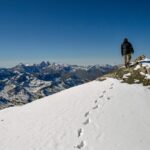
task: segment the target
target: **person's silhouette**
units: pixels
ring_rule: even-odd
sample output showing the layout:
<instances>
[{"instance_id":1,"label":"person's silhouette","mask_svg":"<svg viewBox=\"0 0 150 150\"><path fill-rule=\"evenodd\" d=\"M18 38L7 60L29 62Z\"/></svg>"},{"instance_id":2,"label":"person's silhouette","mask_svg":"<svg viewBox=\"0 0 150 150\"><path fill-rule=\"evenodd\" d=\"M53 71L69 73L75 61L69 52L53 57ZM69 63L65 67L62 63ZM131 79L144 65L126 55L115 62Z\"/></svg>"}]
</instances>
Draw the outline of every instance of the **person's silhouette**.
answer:
<instances>
[{"instance_id":1,"label":"person's silhouette","mask_svg":"<svg viewBox=\"0 0 150 150\"><path fill-rule=\"evenodd\" d=\"M130 55L134 53L134 50L132 45L128 40L126 37L121 45L121 55L124 56L125 66L126 68L130 66L131 56L133 55Z\"/></svg>"}]
</instances>

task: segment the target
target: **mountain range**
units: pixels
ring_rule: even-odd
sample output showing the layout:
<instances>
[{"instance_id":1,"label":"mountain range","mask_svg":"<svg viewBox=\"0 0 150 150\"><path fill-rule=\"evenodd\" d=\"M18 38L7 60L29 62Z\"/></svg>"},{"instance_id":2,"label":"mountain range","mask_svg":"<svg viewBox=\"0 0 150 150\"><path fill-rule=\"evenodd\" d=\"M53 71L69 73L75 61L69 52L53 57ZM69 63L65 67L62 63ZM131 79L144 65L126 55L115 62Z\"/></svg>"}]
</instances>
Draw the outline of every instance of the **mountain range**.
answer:
<instances>
[{"instance_id":1,"label":"mountain range","mask_svg":"<svg viewBox=\"0 0 150 150\"><path fill-rule=\"evenodd\" d=\"M116 69L117 69L117 66L106 65L100 66L102 65L84 66L72 65L64 64L52 63L43 61L42 63L30 65L21 63L18 65L14 67L10 68L0 68L0 109L12 106L18 105L22 105L33 101L34 100L53 94L69 88L75 86L91 81L95 79Z\"/></svg>"}]
</instances>

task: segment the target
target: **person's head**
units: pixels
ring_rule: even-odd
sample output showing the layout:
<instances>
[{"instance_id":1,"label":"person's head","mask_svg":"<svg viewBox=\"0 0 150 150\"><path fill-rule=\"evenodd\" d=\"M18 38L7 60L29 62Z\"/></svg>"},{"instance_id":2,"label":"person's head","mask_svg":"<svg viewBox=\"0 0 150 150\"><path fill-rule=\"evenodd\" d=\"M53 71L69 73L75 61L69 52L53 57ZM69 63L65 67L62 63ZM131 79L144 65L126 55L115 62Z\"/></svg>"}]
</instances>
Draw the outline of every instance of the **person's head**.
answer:
<instances>
[{"instance_id":1,"label":"person's head","mask_svg":"<svg viewBox=\"0 0 150 150\"><path fill-rule=\"evenodd\" d=\"M124 38L124 42L128 42L128 39L126 38Z\"/></svg>"}]
</instances>

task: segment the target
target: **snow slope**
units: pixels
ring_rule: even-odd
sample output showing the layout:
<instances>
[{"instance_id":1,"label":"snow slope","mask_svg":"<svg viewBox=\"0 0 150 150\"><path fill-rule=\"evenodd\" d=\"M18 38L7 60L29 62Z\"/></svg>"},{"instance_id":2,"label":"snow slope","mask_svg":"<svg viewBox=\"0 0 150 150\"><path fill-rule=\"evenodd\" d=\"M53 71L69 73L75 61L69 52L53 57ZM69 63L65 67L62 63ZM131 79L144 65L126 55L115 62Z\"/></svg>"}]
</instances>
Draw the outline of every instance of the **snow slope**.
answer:
<instances>
[{"instance_id":1,"label":"snow slope","mask_svg":"<svg viewBox=\"0 0 150 150\"><path fill-rule=\"evenodd\" d=\"M114 79L108 79L101 82L95 81L75 87L33 102L20 107L14 107L5 109L0 112L0 150L74 150L78 149L89 150L150 150L150 89L141 85L129 85Z\"/></svg>"}]
</instances>

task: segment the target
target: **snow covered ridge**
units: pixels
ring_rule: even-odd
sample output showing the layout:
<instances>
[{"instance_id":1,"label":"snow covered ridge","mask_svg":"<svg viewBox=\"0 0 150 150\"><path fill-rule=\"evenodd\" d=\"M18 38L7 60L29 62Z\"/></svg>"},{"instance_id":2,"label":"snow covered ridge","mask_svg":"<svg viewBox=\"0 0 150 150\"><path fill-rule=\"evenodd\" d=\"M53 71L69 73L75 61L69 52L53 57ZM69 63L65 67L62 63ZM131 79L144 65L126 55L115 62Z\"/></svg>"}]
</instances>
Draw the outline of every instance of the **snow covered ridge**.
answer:
<instances>
[{"instance_id":1,"label":"snow covered ridge","mask_svg":"<svg viewBox=\"0 0 150 150\"><path fill-rule=\"evenodd\" d=\"M148 87L144 87L140 84L134 84L130 85L125 83L120 83L121 81L114 79L108 79L101 82L97 81L93 81L85 84L74 87L38 100L23 106L8 108L0 111L0 149L3 150L72 150L149 150L150 138L149 129L150 131L150 102L149 104L150 91Z\"/></svg>"},{"instance_id":2,"label":"snow covered ridge","mask_svg":"<svg viewBox=\"0 0 150 150\"><path fill-rule=\"evenodd\" d=\"M6 69L7 68L0 69L0 108L4 108L6 107L25 104L34 100L50 95L71 87L76 86L95 79L98 77L103 75L117 68L116 66L107 65L103 66L98 65L92 66L81 66L73 65L61 64L46 62L42 62L39 64L28 65L22 64L22 63L12 68Z\"/></svg>"},{"instance_id":3,"label":"snow covered ridge","mask_svg":"<svg viewBox=\"0 0 150 150\"><path fill-rule=\"evenodd\" d=\"M135 84L133 83L138 84L136 83L143 84L145 86L149 86L150 84L150 59L146 58L140 60L136 59L136 61L132 62L130 68L126 68L123 66L116 70L112 72L105 75L104 75L103 79L105 77L112 77L118 79L123 81L121 82L125 82L131 84ZM98 80L101 80L101 78L99 79L98 77Z\"/></svg>"}]
</instances>

